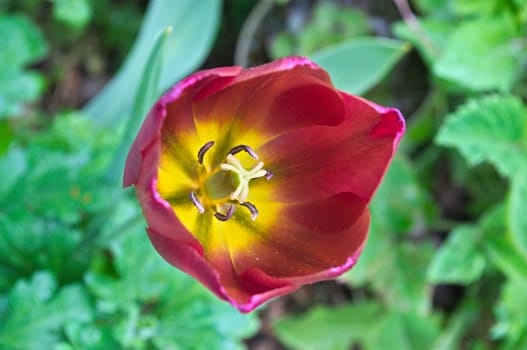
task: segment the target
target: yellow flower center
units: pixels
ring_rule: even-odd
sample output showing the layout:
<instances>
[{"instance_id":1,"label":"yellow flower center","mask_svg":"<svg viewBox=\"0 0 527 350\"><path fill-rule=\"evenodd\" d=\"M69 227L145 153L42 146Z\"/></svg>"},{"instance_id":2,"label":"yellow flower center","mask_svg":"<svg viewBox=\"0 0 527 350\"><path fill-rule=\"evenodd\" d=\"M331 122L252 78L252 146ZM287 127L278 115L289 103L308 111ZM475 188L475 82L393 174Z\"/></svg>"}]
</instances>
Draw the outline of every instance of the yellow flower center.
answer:
<instances>
[{"instance_id":1,"label":"yellow flower center","mask_svg":"<svg viewBox=\"0 0 527 350\"><path fill-rule=\"evenodd\" d=\"M200 188L196 191L189 192L189 199L201 214L205 213L209 209L214 211L214 215L218 220L223 221L229 220L232 216L237 206L240 205L248 209L251 213L251 217L254 221L258 215L258 211L254 205L247 200L249 196L249 185L252 180L265 177L269 180L272 176L271 172L263 169L264 165L263 161L259 161L251 168L247 170L236 156L237 153L243 151L257 161L259 156L249 146L243 145L236 146L229 151L225 159L225 162L215 169L208 171L203 165L204 156L214 144L213 140L203 145L198 152L198 162L201 166L200 173Z\"/></svg>"}]
</instances>

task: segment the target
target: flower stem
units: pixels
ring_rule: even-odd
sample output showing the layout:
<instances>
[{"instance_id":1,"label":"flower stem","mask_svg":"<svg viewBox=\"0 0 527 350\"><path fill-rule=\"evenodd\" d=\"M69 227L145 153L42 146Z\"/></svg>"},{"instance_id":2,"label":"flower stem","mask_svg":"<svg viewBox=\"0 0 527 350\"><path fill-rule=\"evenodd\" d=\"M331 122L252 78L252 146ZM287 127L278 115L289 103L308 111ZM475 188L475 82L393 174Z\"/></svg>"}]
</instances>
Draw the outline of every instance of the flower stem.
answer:
<instances>
[{"instance_id":1,"label":"flower stem","mask_svg":"<svg viewBox=\"0 0 527 350\"><path fill-rule=\"evenodd\" d=\"M412 11L409 5L407 0L393 0L400 14L404 21L408 26L416 35L420 41L433 56L436 57L439 55L440 51L428 36L420 24L418 19Z\"/></svg>"}]
</instances>

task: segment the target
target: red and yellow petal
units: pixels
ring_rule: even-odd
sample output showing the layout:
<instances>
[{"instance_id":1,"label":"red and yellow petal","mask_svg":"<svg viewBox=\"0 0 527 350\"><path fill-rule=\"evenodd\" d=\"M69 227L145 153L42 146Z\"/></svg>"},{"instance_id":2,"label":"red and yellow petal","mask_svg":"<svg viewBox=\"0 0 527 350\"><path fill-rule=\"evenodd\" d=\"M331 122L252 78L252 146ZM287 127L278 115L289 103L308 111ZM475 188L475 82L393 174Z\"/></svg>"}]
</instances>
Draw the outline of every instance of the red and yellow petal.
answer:
<instances>
[{"instance_id":1,"label":"red and yellow petal","mask_svg":"<svg viewBox=\"0 0 527 350\"><path fill-rule=\"evenodd\" d=\"M211 85L218 89L225 85L235 77L240 71L241 67L226 67L201 71L185 79L173 87L159 99L148 114L139 131L137 136L132 145L127 158L123 179L123 186L126 187L136 183L139 176L142 159L142 154L145 148L153 142L162 138L161 128L164 127L176 133L180 130L185 130L189 131L194 130L192 124L192 114L189 109L191 100L201 91L206 90L211 90ZM167 112L168 104L174 109ZM167 113L173 117L166 119Z\"/></svg>"},{"instance_id":2,"label":"red and yellow petal","mask_svg":"<svg viewBox=\"0 0 527 350\"><path fill-rule=\"evenodd\" d=\"M335 193L350 192L369 202L385 172L404 130L404 120L396 109L381 109L357 97L343 94L347 112L345 119L338 127L316 126L295 130L274 139L258 149L259 154L268 161L265 165L277 175L275 181L280 187L280 197L275 200L291 202L309 201L327 197ZM271 184L260 184L264 188Z\"/></svg>"},{"instance_id":3,"label":"red and yellow petal","mask_svg":"<svg viewBox=\"0 0 527 350\"><path fill-rule=\"evenodd\" d=\"M193 107L196 123L209 123L213 119L222 127L235 127L235 133L239 135L256 128L262 136L269 138L275 137L289 130L312 125L337 125L343 121L344 107L340 94L333 87L327 74L307 60L299 59L280 60L273 63L244 71L226 87L222 90L195 101Z\"/></svg>"}]
</instances>

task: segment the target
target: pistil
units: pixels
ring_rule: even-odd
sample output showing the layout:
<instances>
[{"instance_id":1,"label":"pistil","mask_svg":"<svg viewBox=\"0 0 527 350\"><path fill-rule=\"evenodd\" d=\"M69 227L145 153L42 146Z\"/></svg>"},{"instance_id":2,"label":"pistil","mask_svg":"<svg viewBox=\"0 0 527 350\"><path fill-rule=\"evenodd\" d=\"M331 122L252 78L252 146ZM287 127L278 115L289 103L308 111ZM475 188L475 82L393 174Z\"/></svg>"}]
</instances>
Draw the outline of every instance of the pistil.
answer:
<instances>
[{"instance_id":1,"label":"pistil","mask_svg":"<svg viewBox=\"0 0 527 350\"><path fill-rule=\"evenodd\" d=\"M239 182L238 186L235 191L231 193L230 198L232 200L236 200L240 203L244 203L248 196L249 192L249 182L254 179L266 176L267 175L267 171L263 169L264 163L260 161L253 168L249 170L245 169L238 159L230 153L226 158L227 162L220 165L221 169L231 171L238 175Z\"/></svg>"}]
</instances>

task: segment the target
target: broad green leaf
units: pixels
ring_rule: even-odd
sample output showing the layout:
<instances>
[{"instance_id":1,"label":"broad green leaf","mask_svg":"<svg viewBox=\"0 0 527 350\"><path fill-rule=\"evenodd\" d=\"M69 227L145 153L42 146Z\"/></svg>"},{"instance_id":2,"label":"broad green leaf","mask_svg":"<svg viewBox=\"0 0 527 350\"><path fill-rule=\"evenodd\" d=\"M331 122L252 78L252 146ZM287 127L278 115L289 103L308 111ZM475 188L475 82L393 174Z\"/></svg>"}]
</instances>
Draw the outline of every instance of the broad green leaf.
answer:
<instances>
[{"instance_id":1,"label":"broad green leaf","mask_svg":"<svg viewBox=\"0 0 527 350\"><path fill-rule=\"evenodd\" d=\"M513 349L523 349L523 347L518 347L520 342L525 342L524 337L527 331L527 320L525 317L525 310L527 310L527 298L525 298L527 291L527 286L513 281L508 281L504 286L499 301L495 310L497 322L491 330L494 337L505 341L508 345L516 344L516 346L507 347Z\"/></svg>"},{"instance_id":2,"label":"broad green leaf","mask_svg":"<svg viewBox=\"0 0 527 350\"><path fill-rule=\"evenodd\" d=\"M519 98L510 96L491 95L469 101L455 112L449 115L445 121L436 138L436 142L441 145L454 147L459 150L471 166L487 161L494 165L501 174L510 177L514 175L518 169L527 164L527 109Z\"/></svg>"},{"instance_id":3,"label":"broad green leaf","mask_svg":"<svg viewBox=\"0 0 527 350\"><path fill-rule=\"evenodd\" d=\"M336 87L349 93L361 95L366 92L385 77L402 56L407 52L409 48L408 44L400 41L369 37L354 38L321 50L310 55L311 59L328 71Z\"/></svg>"},{"instance_id":4,"label":"broad green leaf","mask_svg":"<svg viewBox=\"0 0 527 350\"><path fill-rule=\"evenodd\" d=\"M457 0L452 3L452 8L453 12L459 15L479 15L492 14L500 10L508 10L508 6L505 1L497 0Z\"/></svg>"},{"instance_id":5,"label":"broad green leaf","mask_svg":"<svg viewBox=\"0 0 527 350\"><path fill-rule=\"evenodd\" d=\"M450 3L449 1L441 0L414 0L415 5L420 11L418 12L424 12L432 14L437 14L441 13L446 12L447 8L449 7Z\"/></svg>"},{"instance_id":6,"label":"broad green leaf","mask_svg":"<svg viewBox=\"0 0 527 350\"><path fill-rule=\"evenodd\" d=\"M513 42L519 37L513 19L504 16L490 19L478 19L462 23L452 34L439 58L435 63L433 71L437 77L453 82L475 91L499 90L505 92L510 90L518 75L522 58L519 47Z\"/></svg>"},{"instance_id":7,"label":"broad green leaf","mask_svg":"<svg viewBox=\"0 0 527 350\"><path fill-rule=\"evenodd\" d=\"M344 305L332 308L319 306L311 308L307 313L299 316L289 317L278 320L273 327L276 335L282 343L293 349L306 350L343 350L350 349L352 344L357 343L363 343L372 331L375 324L382 315L382 311L380 305L369 302L364 303Z\"/></svg>"},{"instance_id":8,"label":"broad green leaf","mask_svg":"<svg viewBox=\"0 0 527 350\"><path fill-rule=\"evenodd\" d=\"M419 183L414 169L408 159L401 154L397 154L394 158L378 190L371 203L371 210L372 216L379 230L396 234L403 235L416 230L424 229L429 223L436 210L431 197ZM376 234L373 230L371 234Z\"/></svg>"},{"instance_id":9,"label":"broad green leaf","mask_svg":"<svg viewBox=\"0 0 527 350\"><path fill-rule=\"evenodd\" d=\"M382 349L399 350L415 350L430 349L435 341L439 334L439 326L436 318L422 316L413 313L395 312L390 312L382 319L377 332L369 343L367 349L370 350Z\"/></svg>"},{"instance_id":10,"label":"broad green leaf","mask_svg":"<svg viewBox=\"0 0 527 350\"><path fill-rule=\"evenodd\" d=\"M519 168L517 173L513 176L508 203L508 226L514 241L521 250L523 250L524 255L527 256L527 208L526 204L527 194L527 164L522 167L524 168Z\"/></svg>"},{"instance_id":11,"label":"broad green leaf","mask_svg":"<svg viewBox=\"0 0 527 350\"><path fill-rule=\"evenodd\" d=\"M373 218L372 220L369 237L364 250L355 267L343 277L352 287L356 285L370 285L390 307L400 310L421 312L428 309L430 290L426 280L426 268L430 261L434 248L427 242L415 243L396 241L394 236L389 232L379 231Z\"/></svg>"},{"instance_id":12,"label":"broad green leaf","mask_svg":"<svg viewBox=\"0 0 527 350\"><path fill-rule=\"evenodd\" d=\"M119 344L113 339L107 328L99 324L94 326L83 323L68 323L64 329L67 340L68 341L60 344L60 345L69 350L99 350L116 349L120 348Z\"/></svg>"},{"instance_id":13,"label":"broad green leaf","mask_svg":"<svg viewBox=\"0 0 527 350\"><path fill-rule=\"evenodd\" d=\"M0 52L2 53L0 59L0 120L5 117L21 114L22 104L33 100L40 96L44 88L44 78L39 74L32 72L25 72L24 67L45 57L48 49L47 45L38 27L30 21L27 17L20 15L6 15L0 13L0 33L2 33L2 40L0 40Z\"/></svg>"},{"instance_id":14,"label":"broad green leaf","mask_svg":"<svg viewBox=\"0 0 527 350\"><path fill-rule=\"evenodd\" d=\"M21 69L4 72L0 72L0 119L6 116L10 117L11 116L21 115L23 111L23 103L31 102L37 99L44 90L45 84L45 80L42 75L34 72L26 72Z\"/></svg>"},{"instance_id":15,"label":"broad green leaf","mask_svg":"<svg viewBox=\"0 0 527 350\"><path fill-rule=\"evenodd\" d=\"M473 282L480 278L485 267L485 258L481 251L480 246L481 234L479 228L472 226L458 226L451 232L446 241L435 255L428 269L427 276L430 283L447 283L468 284Z\"/></svg>"},{"instance_id":16,"label":"broad green leaf","mask_svg":"<svg viewBox=\"0 0 527 350\"><path fill-rule=\"evenodd\" d=\"M12 350L31 350L50 349L60 340L60 329L70 322L85 322L90 320L92 316L92 311L87 297L83 289L78 285L66 286L57 291L56 283L50 274L43 272L34 274L30 281L18 281L8 296L6 313L0 315L0 348Z\"/></svg>"},{"instance_id":17,"label":"broad green leaf","mask_svg":"<svg viewBox=\"0 0 527 350\"><path fill-rule=\"evenodd\" d=\"M0 186L0 204L6 204L2 201L7 198L10 192L15 185L19 178L26 170L28 165L27 162L27 155L21 148L17 148L13 147L15 148L10 149L7 153L0 157L0 174L2 174L2 186Z\"/></svg>"},{"instance_id":18,"label":"broad green leaf","mask_svg":"<svg viewBox=\"0 0 527 350\"><path fill-rule=\"evenodd\" d=\"M514 280L527 286L527 257L514 242L507 231L506 224L506 209L504 205L498 205L483 217L478 225L483 230L485 235L484 246L486 254L489 256L491 262L510 280Z\"/></svg>"},{"instance_id":19,"label":"broad green leaf","mask_svg":"<svg viewBox=\"0 0 527 350\"><path fill-rule=\"evenodd\" d=\"M53 17L59 21L64 23L70 27L77 30L81 29L89 22L92 13L90 5L87 0L53 0Z\"/></svg>"},{"instance_id":20,"label":"broad green leaf","mask_svg":"<svg viewBox=\"0 0 527 350\"><path fill-rule=\"evenodd\" d=\"M129 56L120 70L110 83L83 110L101 124L110 125L121 119L129 117L145 66L148 56L152 50L157 35L170 25L174 28L174 33L167 42L165 53L163 59L164 67L161 73L161 82L157 89L158 94L188 74L202 63L211 48L217 29L220 16L221 0L204 0L200 1L186 0L152 0L149 6L141 30Z\"/></svg>"},{"instance_id":21,"label":"broad green leaf","mask_svg":"<svg viewBox=\"0 0 527 350\"><path fill-rule=\"evenodd\" d=\"M17 69L44 58L48 51L48 47L38 27L29 19L22 15L8 15L0 13L0 33L2 33L2 39L0 42L0 51L2 55L0 59L0 72Z\"/></svg>"}]
</instances>

